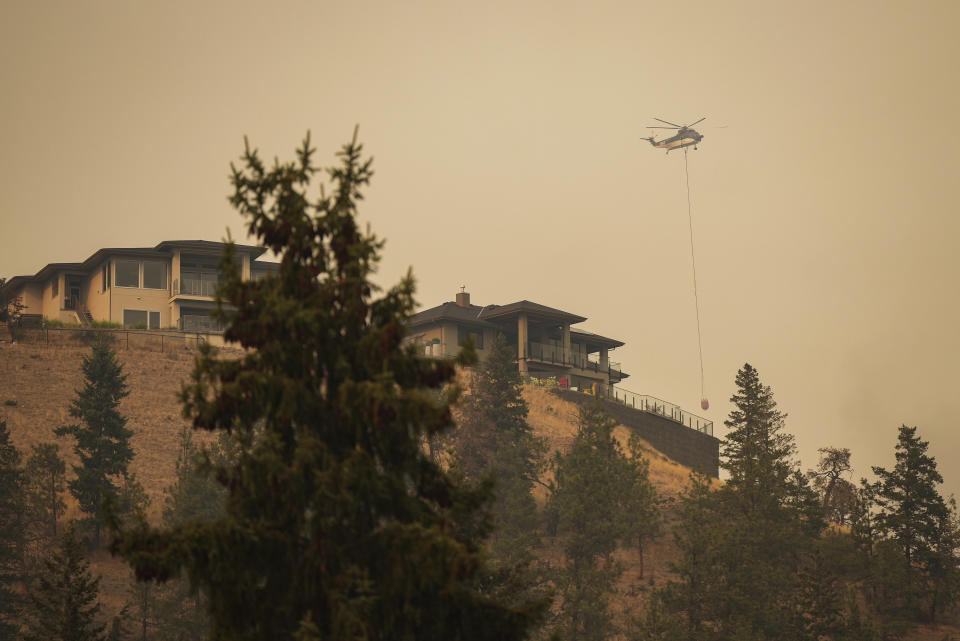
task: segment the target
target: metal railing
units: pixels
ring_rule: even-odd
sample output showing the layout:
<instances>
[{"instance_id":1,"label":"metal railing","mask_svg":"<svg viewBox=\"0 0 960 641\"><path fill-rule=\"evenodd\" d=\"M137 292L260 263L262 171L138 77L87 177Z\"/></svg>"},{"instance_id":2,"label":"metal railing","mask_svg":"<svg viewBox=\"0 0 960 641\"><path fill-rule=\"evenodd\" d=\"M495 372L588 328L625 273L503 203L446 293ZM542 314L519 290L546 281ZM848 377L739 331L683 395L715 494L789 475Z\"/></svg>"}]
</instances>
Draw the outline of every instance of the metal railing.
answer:
<instances>
[{"instance_id":1,"label":"metal railing","mask_svg":"<svg viewBox=\"0 0 960 641\"><path fill-rule=\"evenodd\" d=\"M713 422L707 419L691 413L674 404L649 395L643 395L617 388L612 388L608 395L608 399L639 410L658 415L677 422L702 433L713 436Z\"/></svg>"},{"instance_id":2,"label":"metal railing","mask_svg":"<svg viewBox=\"0 0 960 641\"><path fill-rule=\"evenodd\" d=\"M197 276L183 276L179 279L174 279L174 295L184 295L210 297L215 296L218 279L217 275L213 274L204 274L202 273Z\"/></svg>"},{"instance_id":3,"label":"metal railing","mask_svg":"<svg viewBox=\"0 0 960 641\"><path fill-rule=\"evenodd\" d=\"M182 314L179 321L179 329L190 331L221 332L225 329L219 322L208 314L204 315L194 314Z\"/></svg>"},{"instance_id":4,"label":"metal railing","mask_svg":"<svg viewBox=\"0 0 960 641\"><path fill-rule=\"evenodd\" d=\"M190 350L198 348L200 344L211 343L219 347L224 345L222 334L200 331L193 332L170 330L141 330L110 328L66 327L35 327L16 328L18 342L53 347L73 347L90 345L101 337L106 337L117 349L151 351L167 353L185 349Z\"/></svg>"},{"instance_id":5,"label":"metal railing","mask_svg":"<svg viewBox=\"0 0 960 641\"><path fill-rule=\"evenodd\" d=\"M546 363L575 367L580 369L598 372L606 372L618 376L621 372L621 363L610 361L605 367L598 361L583 353L564 349L557 345L529 342L527 356L531 359Z\"/></svg>"}]
</instances>

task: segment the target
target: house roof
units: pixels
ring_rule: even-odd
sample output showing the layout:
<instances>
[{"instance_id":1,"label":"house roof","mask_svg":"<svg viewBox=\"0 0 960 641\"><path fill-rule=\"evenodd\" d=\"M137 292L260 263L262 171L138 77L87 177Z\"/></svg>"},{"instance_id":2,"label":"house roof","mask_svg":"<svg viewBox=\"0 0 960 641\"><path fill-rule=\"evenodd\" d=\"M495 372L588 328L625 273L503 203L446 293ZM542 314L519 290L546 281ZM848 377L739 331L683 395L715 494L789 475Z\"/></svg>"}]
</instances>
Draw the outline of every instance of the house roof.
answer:
<instances>
[{"instance_id":1,"label":"house roof","mask_svg":"<svg viewBox=\"0 0 960 641\"><path fill-rule=\"evenodd\" d=\"M481 319L481 314L485 308L480 306L472 305L465 307L459 305L454 302L446 302L438 306L425 310L413 315L409 321L409 326L414 327L435 322L446 321L451 321L494 329L498 326Z\"/></svg>"},{"instance_id":2,"label":"house roof","mask_svg":"<svg viewBox=\"0 0 960 641\"><path fill-rule=\"evenodd\" d=\"M522 313L537 317L568 322L572 324L585 321L586 317L536 303L527 300L523 300L502 306L491 305L485 308L481 317L485 320L499 319L511 316L517 316Z\"/></svg>"},{"instance_id":3,"label":"house roof","mask_svg":"<svg viewBox=\"0 0 960 641\"><path fill-rule=\"evenodd\" d=\"M601 347L614 348L622 346L626 344L622 341L579 329L571 328L571 335L579 338L578 342Z\"/></svg>"}]
</instances>

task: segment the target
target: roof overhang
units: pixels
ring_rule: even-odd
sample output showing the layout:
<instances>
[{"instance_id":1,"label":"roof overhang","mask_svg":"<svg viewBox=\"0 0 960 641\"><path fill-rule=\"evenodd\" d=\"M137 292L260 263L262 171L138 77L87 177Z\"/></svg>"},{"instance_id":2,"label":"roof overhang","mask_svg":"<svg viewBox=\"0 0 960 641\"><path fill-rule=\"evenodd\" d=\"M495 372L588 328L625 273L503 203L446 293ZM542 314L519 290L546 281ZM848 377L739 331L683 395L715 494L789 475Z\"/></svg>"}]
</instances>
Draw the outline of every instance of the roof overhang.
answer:
<instances>
[{"instance_id":1,"label":"roof overhang","mask_svg":"<svg viewBox=\"0 0 960 641\"><path fill-rule=\"evenodd\" d=\"M154 249L161 251L169 251L176 249L222 254L226 243L201 240L166 240L158 244ZM265 248L254 245L245 245L234 243L236 249L250 254L252 258L256 258L266 252Z\"/></svg>"},{"instance_id":2,"label":"roof overhang","mask_svg":"<svg viewBox=\"0 0 960 641\"><path fill-rule=\"evenodd\" d=\"M501 306L489 306L484 308L480 314L480 318L488 321L518 318L521 314L525 314L529 320L557 322L568 324L573 324L585 321L586 317L525 300Z\"/></svg>"},{"instance_id":3,"label":"roof overhang","mask_svg":"<svg viewBox=\"0 0 960 641\"><path fill-rule=\"evenodd\" d=\"M588 351L597 351L602 348L612 349L626 345L623 341L593 333L571 328L571 339L576 338L577 342L588 345ZM590 350L589 347L594 347L597 349Z\"/></svg>"}]
</instances>

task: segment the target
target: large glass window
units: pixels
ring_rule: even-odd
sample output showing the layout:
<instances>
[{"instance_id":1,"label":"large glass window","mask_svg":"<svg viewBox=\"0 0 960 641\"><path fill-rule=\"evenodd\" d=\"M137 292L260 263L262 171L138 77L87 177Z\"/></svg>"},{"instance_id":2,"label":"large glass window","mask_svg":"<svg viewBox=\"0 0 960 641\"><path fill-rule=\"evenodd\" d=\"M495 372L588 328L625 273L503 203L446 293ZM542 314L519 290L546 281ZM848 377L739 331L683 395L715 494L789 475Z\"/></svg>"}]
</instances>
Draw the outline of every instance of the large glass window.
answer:
<instances>
[{"instance_id":1,"label":"large glass window","mask_svg":"<svg viewBox=\"0 0 960 641\"><path fill-rule=\"evenodd\" d=\"M154 289L166 289L166 265L158 262L143 262L143 288Z\"/></svg>"},{"instance_id":2,"label":"large glass window","mask_svg":"<svg viewBox=\"0 0 960 641\"><path fill-rule=\"evenodd\" d=\"M483 336L482 331L478 331L461 325L458 328L458 344L462 346L466 341L468 337L472 338L475 349L483 349Z\"/></svg>"},{"instance_id":3,"label":"large glass window","mask_svg":"<svg viewBox=\"0 0 960 641\"><path fill-rule=\"evenodd\" d=\"M160 329L160 312L150 311L149 314L149 329Z\"/></svg>"},{"instance_id":4,"label":"large glass window","mask_svg":"<svg viewBox=\"0 0 960 641\"><path fill-rule=\"evenodd\" d=\"M133 310L125 309L123 312L123 326L138 329L146 329L148 322L148 312L145 310Z\"/></svg>"},{"instance_id":5,"label":"large glass window","mask_svg":"<svg viewBox=\"0 0 960 641\"><path fill-rule=\"evenodd\" d=\"M137 288L140 286L139 281L139 261L119 260L116 263L116 273L115 284L119 287L130 287Z\"/></svg>"}]
</instances>

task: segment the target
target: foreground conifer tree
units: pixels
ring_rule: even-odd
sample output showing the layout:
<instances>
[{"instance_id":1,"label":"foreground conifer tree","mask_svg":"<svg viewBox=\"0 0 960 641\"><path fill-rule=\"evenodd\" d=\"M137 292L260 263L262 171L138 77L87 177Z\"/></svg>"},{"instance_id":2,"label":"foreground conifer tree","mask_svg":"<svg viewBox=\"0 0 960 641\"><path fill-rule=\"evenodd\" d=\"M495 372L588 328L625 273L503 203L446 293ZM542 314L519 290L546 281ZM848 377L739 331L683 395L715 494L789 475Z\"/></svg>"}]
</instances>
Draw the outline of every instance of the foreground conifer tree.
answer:
<instances>
[{"instance_id":1,"label":"foreground conifer tree","mask_svg":"<svg viewBox=\"0 0 960 641\"><path fill-rule=\"evenodd\" d=\"M208 595L213 639L514 639L523 637L535 613L506 607L474 590L481 539L464 533L484 531L486 492L458 486L423 451L424 438L451 428L451 391L438 400L436 391L452 381L454 362L424 360L400 345L413 305L413 280L409 275L380 297L370 280L383 242L358 227L354 212L372 172L355 139L340 151L341 165L329 171L334 191L314 201L306 192L316 172L308 137L294 161L267 167L248 146L240 168L234 168L232 202L247 220L251 234L283 258L277 273L259 281L243 281L230 248L222 260L218 318L229 324L224 336L249 350L240 359L219 359L206 347L197 361L192 382L183 392L184 410L198 429L231 431L240 445L235 463L216 466L215 474L228 490L225 518L210 522L190 522L159 531L142 524L119 534L113 548L131 562L139 579L169 579L184 569L191 583Z\"/></svg>"},{"instance_id":2,"label":"foreground conifer tree","mask_svg":"<svg viewBox=\"0 0 960 641\"><path fill-rule=\"evenodd\" d=\"M100 621L99 588L100 579L92 576L74 529L70 526L61 538L59 544L42 562L36 583L30 594L30 605L23 637L25 641L100 641L105 638L104 631L107 626Z\"/></svg>"},{"instance_id":3,"label":"foreground conifer tree","mask_svg":"<svg viewBox=\"0 0 960 641\"><path fill-rule=\"evenodd\" d=\"M95 544L99 546L104 515L104 499L119 492L118 479L124 475L133 456L130 440L133 432L126 428L126 420L117 409L121 400L129 394L125 375L108 340L101 336L93 345L91 355L83 358L82 370L85 378L84 388L77 390L77 397L71 403L69 414L81 422L57 428L55 432L58 436L71 435L76 439L75 451L80 460L80 465L72 466L77 478L69 482L69 488L93 527Z\"/></svg>"}]
</instances>

